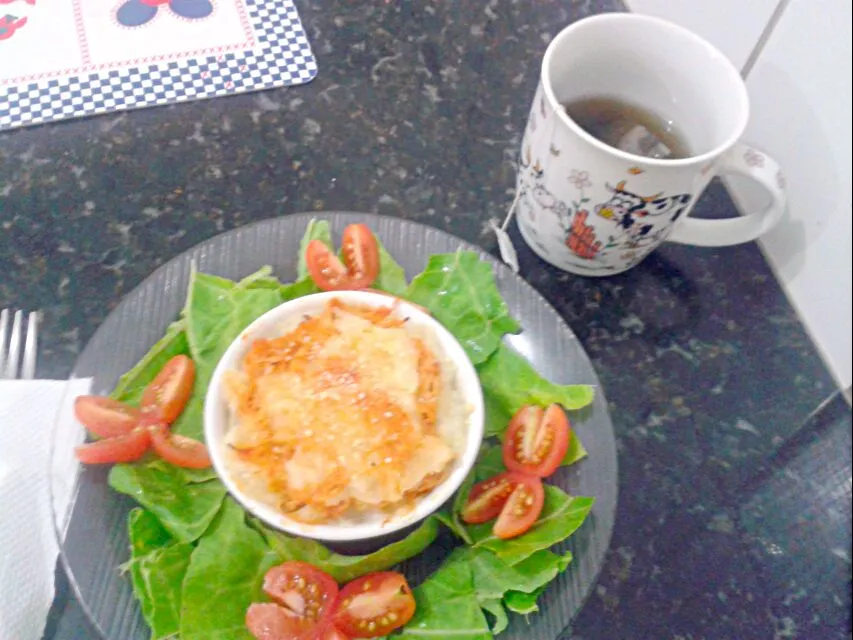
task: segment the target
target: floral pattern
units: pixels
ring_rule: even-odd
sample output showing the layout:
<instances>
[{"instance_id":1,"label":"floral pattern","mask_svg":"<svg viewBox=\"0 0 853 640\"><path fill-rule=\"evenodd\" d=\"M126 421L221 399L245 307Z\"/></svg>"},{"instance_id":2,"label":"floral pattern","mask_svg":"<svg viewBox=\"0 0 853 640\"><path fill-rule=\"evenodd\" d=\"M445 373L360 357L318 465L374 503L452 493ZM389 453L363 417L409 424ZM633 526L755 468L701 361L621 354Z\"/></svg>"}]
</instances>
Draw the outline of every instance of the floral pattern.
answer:
<instances>
[{"instance_id":1,"label":"floral pattern","mask_svg":"<svg viewBox=\"0 0 853 640\"><path fill-rule=\"evenodd\" d=\"M580 190L591 187L592 183L589 178L589 173L585 171L572 170L570 176L568 177L568 181Z\"/></svg>"},{"instance_id":2,"label":"floral pattern","mask_svg":"<svg viewBox=\"0 0 853 640\"><path fill-rule=\"evenodd\" d=\"M746 163L749 167L758 167L760 168L764 167L765 161L764 156L753 149L747 149L744 154L743 158Z\"/></svg>"}]
</instances>

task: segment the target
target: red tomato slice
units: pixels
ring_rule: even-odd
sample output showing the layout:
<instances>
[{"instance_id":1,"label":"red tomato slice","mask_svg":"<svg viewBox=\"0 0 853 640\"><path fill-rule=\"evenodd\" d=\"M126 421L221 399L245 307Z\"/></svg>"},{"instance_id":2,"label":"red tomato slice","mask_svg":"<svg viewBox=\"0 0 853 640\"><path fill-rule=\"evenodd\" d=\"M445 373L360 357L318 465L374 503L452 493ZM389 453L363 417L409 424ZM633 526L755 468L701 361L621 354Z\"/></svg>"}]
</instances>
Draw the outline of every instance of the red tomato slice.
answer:
<instances>
[{"instance_id":1,"label":"red tomato slice","mask_svg":"<svg viewBox=\"0 0 853 640\"><path fill-rule=\"evenodd\" d=\"M305 258L307 268L312 279L319 288L325 291L332 291L352 289L351 280L346 267L322 241L315 239L308 243Z\"/></svg>"},{"instance_id":2,"label":"red tomato slice","mask_svg":"<svg viewBox=\"0 0 853 640\"><path fill-rule=\"evenodd\" d=\"M315 624L292 613L284 607L274 603L254 603L249 606L246 615L246 625L250 633L258 640L315 640Z\"/></svg>"},{"instance_id":3,"label":"red tomato slice","mask_svg":"<svg viewBox=\"0 0 853 640\"><path fill-rule=\"evenodd\" d=\"M565 413L559 405L553 403L545 410L536 406L525 406L514 415L510 423L503 445L503 462L509 470L545 478L554 473L561 463L567 452L571 435L570 425Z\"/></svg>"},{"instance_id":4,"label":"red tomato slice","mask_svg":"<svg viewBox=\"0 0 853 640\"><path fill-rule=\"evenodd\" d=\"M532 476L521 476L521 481L517 484L507 500L493 528L494 535L501 539L509 539L523 534L535 523L544 505L544 489L540 479Z\"/></svg>"},{"instance_id":5,"label":"red tomato slice","mask_svg":"<svg viewBox=\"0 0 853 640\"><path fill-rule=\"evenodd\" d=\"M378 244L375 237L369 228L363 224L351 224L346 227L343 234L342 247L343 261L347 269L350 282L350 289L360 289L368 287L375 281L380 269Z\"/></svg>"},{"instance_id":6,"label":"red tomato slice","mask_svg":"<svg viewBox=\"0 0 853 640\"><path fill-rule=\"evenodd\" d=\"M170 433L165 425L154 425L149 427L152 447L158 455L168 462L180 467L198 469L210 467L212 463L206 448L203 443L190 438Z\"/></svg>"},{"instance_id":7,"label":"red tomato slice","mask_svg":"<svg viewBox=\"0 0 853 640\"><path fill-rule=\"evenodd\" d=\"M332 611L339 592L337 584L332 577L319 569L305 562L291 561L271 568L264 577L263 588L267 595L282 606L287 612L296 617L305 628L312 630L316 634L307 637L313 638L331 622Z\"/></svg>"},{"instance_id":8,"label":"red tomato slice","mask_svg":"<svg viewBox=\"0 0 853 640\"><path fill-rule=\"evenodd\" d=\"M351 640L350 636L342 632L331 624L328 624L324 630L319 633L318 638L320 640Z\"/></svg>"},{"instance_id":9,"label":"red tomato slice","mask_svg":"<svg viewBox=\"0 0 853 640\"><path fill-rule=\"evenodd\" d=\"M163 423L170 424L181 414L192 393L195 374L195 366L191 358L185 355L179 355L172 358L145 389L140 404L143 421L149 424Z\"/></svg>"},{"instance_id":10,"label":"red tomato slice","mask_svg":"<svg viewBox=\"0 0 853 640\"><path fill-rule=\"evenodd\" d=\"M140 411L136 408L107 397L88 395L75 398L74 408L75 416L91 433L101 438L109 438L128 434L140 421Z\"/></svg>"},{"instance_id":11,"label":"red tomato slice","mask_svg":"<svg viewBox=\"0 0 853 640\"><path fill-rule=\"evenodd\" d=\"M104 464L130 462L137 460L142 457L149 448L150 438L148 430L142 427L137 427L128 434L117 436L78 446L75 450L76 457L84 464Z\"/></svg>"},{"instance_id":12,"label":"red tomato slice","mask_svg":"<svg viewBox=\"0 0 853 640\"><path fill-rule=\"evenodd\" d=\"M461 514L463 521L470 524L478 524L488 521L497 517L515 487L522 479L519 473L505 472L474 485Z\"/></svg>"},{"instance_id":13,"label":"red tomato slice","mask_svg":"<svg viewBox=\"0 0 853 640\"><path fill-rule=\"evenodd\" d=\"M370 638L383 636L409 622L415 611L415 599L404 576L396 572L379 572L366 575L351 582L342 589L334 617L334 626L350 636L361 638Z\"/></svg>"}]
</instances>

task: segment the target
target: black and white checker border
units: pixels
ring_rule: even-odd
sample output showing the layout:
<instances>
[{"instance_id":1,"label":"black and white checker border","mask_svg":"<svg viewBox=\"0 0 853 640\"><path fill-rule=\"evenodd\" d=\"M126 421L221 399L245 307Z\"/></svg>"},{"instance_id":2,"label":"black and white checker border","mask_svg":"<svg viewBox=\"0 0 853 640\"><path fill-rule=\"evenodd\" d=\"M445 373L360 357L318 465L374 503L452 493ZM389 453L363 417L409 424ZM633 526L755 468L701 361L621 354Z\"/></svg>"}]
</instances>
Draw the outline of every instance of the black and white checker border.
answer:
<instances>
[{"instance_id":1,"label":"black and white checker border","mask_svg":"<svg viewBox=\"0 0 853 640\"><path fill-rule=\"evenodd\" d=\"M0 86L0 130L71 118L207 98L308 82L316 76L317 66L293 0L246 0L249 19L255 31L256 46L251 50L90 73L72 77L48 79L16 86Z\"/></svg>"}]
</instances>

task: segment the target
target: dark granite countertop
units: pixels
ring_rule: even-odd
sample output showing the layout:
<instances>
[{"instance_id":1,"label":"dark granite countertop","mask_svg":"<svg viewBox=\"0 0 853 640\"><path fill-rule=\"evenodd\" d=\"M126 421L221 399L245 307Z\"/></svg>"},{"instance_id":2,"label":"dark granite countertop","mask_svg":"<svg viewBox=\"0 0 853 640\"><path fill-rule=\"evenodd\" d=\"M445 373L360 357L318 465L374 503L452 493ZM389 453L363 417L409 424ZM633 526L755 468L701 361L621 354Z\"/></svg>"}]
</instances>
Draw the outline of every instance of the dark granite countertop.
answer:
<instances>
[{"instance_id":1,"label":"dark granite countertop","mask_svg":"<svg viewBox=\"0 0 853 640\"><path fill-rule=\"evenodd\" d=\"M495 250L487 220L502 217L511 199L516 154L545 45L562 26L589 13L622 8L613 1L359 2L302 0L298 5L321 68L317 80L305 86L0 133L0 305L44 311L40 376L65 376L82 346L118 301L159 264L213 234L259 219L301 211L332 209L373 211L423 221ZM612 548L597 587L565 639L850 638L851 417L807 335L754 243L720 250L667 245L630 273L602 280L566 276L533 257L516 234L524 276L563 314L589 353L607 390L619 442L620 500ZM60 597L45 635L59 639L90 637L74 602ZM697 216L733 216L732 204L720 186L712 186L697 208Z\"/></svg>"}]
</instances>

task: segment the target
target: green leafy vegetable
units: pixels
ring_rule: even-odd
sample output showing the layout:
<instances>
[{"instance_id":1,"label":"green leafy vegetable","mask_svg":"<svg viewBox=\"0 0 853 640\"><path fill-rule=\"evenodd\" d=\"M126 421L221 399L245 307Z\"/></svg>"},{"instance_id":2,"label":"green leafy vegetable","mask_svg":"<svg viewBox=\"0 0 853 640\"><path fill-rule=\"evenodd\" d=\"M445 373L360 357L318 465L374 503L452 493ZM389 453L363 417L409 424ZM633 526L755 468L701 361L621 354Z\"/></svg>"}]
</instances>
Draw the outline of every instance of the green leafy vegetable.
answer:
<instances>
[{"instance_id":1,"label":"green leafy vegetable","mask_svg":"<svg viewBox=\"0 0 853 640\"><path fill-rule=\"evenodd\" d=\"M523 406L529 404L544 406L553 403L558 403L568 410L576 410L587 406L593 401L594 395L592 387L588 385L563 385L552 383L538 374L530 363L506 344L501 344L488 360L477 367L483 388L500 407L510 416Z\"/></svg>"},{"instance_id":2,"label":"green leafy vegetable","mask_svg":"<svg viewBox=\"0 0 853 640\"><path fill-rule=\"evenodd\" d=\"M474 468L474 475L477 483L507 470L503 462L501 445L495 444L484 444L481 449L477 462Z\"/></svg>"},{"instance_id":3,"label":"green leafy vegetable","mask_svg":"<svg viewBox=\"0 0 853 640\"><path fill-rule=\"evenodd\" d=\"M110 396L114 399L134 405L138 405L145 388L172 357L189 353L189 348L185 334L186 322L182 319L169 325L165 334L131 370L121 376L116 386Z\"/></svg>"},{"instance_id":4,"label":"green leafy vegetable","mask_svg":"<svg viewBox=\"0 0 853 640\"><path fill-rule=\"evenodd\" d=\"M202 535L217 514L227 490L217 479L203 482L192 482L183 469L157 459L144 463L114 465L110 472L108 480L112 489L130 496L156 516L165 529L180 542L192 542Z\"/></svg>"},{"instance_id":5,"label":"green leafy vegetable","mask_svg":"<svg viewBox=\"0 0 853 640\"><path fill-rule=\"evenodd\" d=\"M316 541L306 538L299 538L258 525L270 546L283 561L296 560L307 562L330 574L338 583L343 584L367 573L386 570L403 561L420 553L434 541L439 529L437 517L429 517L417 529L404 538L367 555L348 556L335 553Z\"/></svg>"},{"instance_id":6,"label":"green leafy vegetable","mask_svg":"<svg viewBox=\"0 0 853 640\"><path fill-rule=\"evenodd\" d=\"M193 548L191 544L175 542L153 514L138 508L131 511L129 519L129 535L131 543L131 559L128 565L134 592L140 603L144 618L150 627L153 640L173 637L179 632L182 582L188 566Z\"/></svg>"},{"instance_id":7,"label":"green leafy vegetable","mask_svg":"<svg viewBox=\"0 0 853 640\"><path fill-rule=\"evenodd\" d=\"M526 593L515 591L511 591L506 594L503 601L507 609L515 613L527 615L540 611L537 602L538 598L546 588L546 585L531 593Z\"/></svg>"},{"instance_id":8,"label":"green leafy vegetable","mask_svg":"<svg viewBox=\"0 0 853 640\"><path fill-rule=\"evenodd\" d=\"M265 600L261 587L264 574L280 560L266 544L261 534L247 524L244 510L229 497L224 503L220 514L207 534L199 542L192 554L183 584L180 635L181 640L251 640L252 636L245 627L246 611L252 602Z\"/></svg>"},{"instance_id":9,"label":"green leafy vegetable","mask_svg":"<svg viewBox=\"0 0 853 640\"><path fill-rule=\"evenodd\" d=\"M514 565L528 558L537 552L549 548L571 536L582 524L594 504L594 497L571 497L557 487L545 484L545 503L539 519L525 534L510 540L500 540L492 534L490 523L468 527L474 542L474 547L483 547L495 553L507 564Z\"/></svg>"},{"instance_id":10,"label":"green leafy vegetable","mask_svg":"<svg viewBox=\"0 0 853 640\"><path fill-rule=\"evenodd\" d=\"M279 305L282 299L279 291L267 288L253 289L231 283L231 287L223 286L219 279L200 273L195 273L191 276L189 295L185 309L189 345L197 370L197 380L205 386L221 356L243 329L265 312Z\"/></svg>"},{"instance_id":11,"label":"green leafy vegetable","mask_svg":"<svg viewBox=\"0 0 853 640\"><path fill-rule=\"evenodd\" d=\"M378 276L372 287L405 298L406 290L408 286L404 270L387 251L377 237L377 242L379 247L380 269Z\"/></svg>"},{"instance_id":12,"label":"green leafy vegetable","mask_svg":"<svg viewBox=\"0 0 853 640\"><path fill-rule=\"evenodd\" d=\"M482 610L474 589L474 578L470 563L453 560L453 555L432 575L413 591L418 606L413 618L401 631L398 638L440 638L444 640L490 640L492 636L489 625Z\"/></svg>"},{"instance_id":13,"label":"green leafy vegetable","mask_svg":"<svg viewBox=\"0 0 853 640\"><path fill-rule=\"evenodd\" d=\"M425 271L413 279L404 297L427 308L459 341L474 364L483 363L497 349L504 334L518 331L520 326L509 314L508 308L497 288L491 265L479 259L476 253L462 250L451 254L439 254L431 256Z\"/></svg>"},{"instance_id":14,"label":"green leafy vegetable","mask_svg":"<svg viewBox=\"0 0 853 640\"><path fill-rule=\"evenodd\" d=\"M494 618L490 628L492 633L496 635L500 634L508 627L509 621L507 613L502 601L499 599L493 599L480 602L480 607Z\"/></svg>"}]
</instances>

